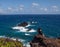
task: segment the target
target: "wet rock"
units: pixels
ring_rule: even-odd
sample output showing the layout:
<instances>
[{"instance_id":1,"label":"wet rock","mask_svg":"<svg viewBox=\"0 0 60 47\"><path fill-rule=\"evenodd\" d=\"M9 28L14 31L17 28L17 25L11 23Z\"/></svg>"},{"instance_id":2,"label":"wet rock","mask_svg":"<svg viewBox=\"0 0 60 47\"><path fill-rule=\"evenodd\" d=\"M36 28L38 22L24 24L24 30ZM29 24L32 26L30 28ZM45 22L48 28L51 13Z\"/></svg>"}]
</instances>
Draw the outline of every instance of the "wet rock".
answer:
<instances>
[{"instance_id":1,"label":"wet rock","mask_svg":"<svg viewBox=\"0 0 60 47\"><path fill-rule=\"evenodd\" d=\"M60 37L57 38L60 39Z\"/></svg>"},{"instance_id":2,"label":"wet rock","mask_svg":"<svg viewBox=\"0 0 60 47\"><path fill-rule=\"evenodd\" d=\"M27 22L23 22L17 25L19 26L23 26L24 27L28 25L28 23Z\"/></svg>"},{"instance_id":3,"label":"wet rock","mask_svg":"<svg viewBox=\"0 0 60 47\"><path fill-rule=\"evenodd\" d=\"M32 29L30 28L26 31L30 31Z\"/></svg>"}]
</instances>

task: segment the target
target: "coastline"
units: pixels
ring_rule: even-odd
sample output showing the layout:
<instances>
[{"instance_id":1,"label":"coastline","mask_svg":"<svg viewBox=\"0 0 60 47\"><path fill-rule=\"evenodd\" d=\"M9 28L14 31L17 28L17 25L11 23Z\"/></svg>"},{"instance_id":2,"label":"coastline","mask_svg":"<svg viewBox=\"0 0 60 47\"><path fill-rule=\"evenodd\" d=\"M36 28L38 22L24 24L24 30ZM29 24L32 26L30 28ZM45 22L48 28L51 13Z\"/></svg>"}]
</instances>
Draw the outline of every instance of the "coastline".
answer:
<instances>
[{"instance_id":1,"label":"coastline","mask_svg":"<svg viewBox=\"0 0 60 47\"><path fill-rule=\"evenodd\" d=\"M11 41L15 43L16 42L17 44L17 42L21 44L21 47L30 47L30 42L25 43L24 44L25 40L17 38L13 38L12 36L12 38L4 36L0 36L0 40L1 42L1 40L6 42L5 40ZM20 47L19 44L18 46ZM4 40L2 40L2 39L3 39ZM0 43L0 44L1 44L2 43ZM7 46L6 45L6 47L7 47Z\"/></svg>"},{"instance_id":2,"label":"coastline","mask_svg":"<svg viewBox=\"0 0 60 47\"><path fill-rule=\"evenodd\" d=\"M42 32L41 28L38 28L37 32L39 33L36 35L35 36L31 42L30 43L31 47L60 47L60 37L56 38L49 38L45 36Z\"/></svg>"}]
</instances>

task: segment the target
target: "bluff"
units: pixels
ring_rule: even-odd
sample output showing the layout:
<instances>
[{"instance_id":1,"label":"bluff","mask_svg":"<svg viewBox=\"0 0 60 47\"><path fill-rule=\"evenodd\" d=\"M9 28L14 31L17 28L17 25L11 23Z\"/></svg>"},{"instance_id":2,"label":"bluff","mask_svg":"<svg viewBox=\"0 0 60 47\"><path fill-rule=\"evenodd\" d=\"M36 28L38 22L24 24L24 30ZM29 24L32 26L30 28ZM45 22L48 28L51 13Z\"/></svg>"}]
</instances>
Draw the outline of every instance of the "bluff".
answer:
<instances>
[{"instance_id":1,"label":"bluff","mask_svg":"<svg viewBox=\"0 0 60 47\"><path fill-rule=\"evenodd\" d=\"M41 28L40 27L37 31L38 33L33 39L30 43L31 47L60 47L60 39L58 38L47 38L42 32Z\"/></svg>"}]
</instances>

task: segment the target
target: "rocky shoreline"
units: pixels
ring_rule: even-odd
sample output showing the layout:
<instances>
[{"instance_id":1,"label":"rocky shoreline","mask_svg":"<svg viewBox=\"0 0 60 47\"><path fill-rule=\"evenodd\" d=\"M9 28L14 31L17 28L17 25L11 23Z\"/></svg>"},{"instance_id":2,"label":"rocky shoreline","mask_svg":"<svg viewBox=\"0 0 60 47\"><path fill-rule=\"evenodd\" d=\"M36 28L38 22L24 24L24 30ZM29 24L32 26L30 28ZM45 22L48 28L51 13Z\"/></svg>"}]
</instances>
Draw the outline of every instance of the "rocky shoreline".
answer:
<instances>
[{"instance_id":1,"label":"rocky shoreline","mask_svg":"<svg viewBox=\"0 0 60 47\"><path fill-rule=\"evenodd\" d=\"M49 38L45 36L42 32L41 28L38 28L37 31L38 34L34 36L33 40L29 43L31 45L27 46L22 46L25 45L21 43L20 38L19 40L17 39L7 38L9 37L4 38L0 38L0 47L60 47L60 37L56 38ZM25 27L29 24L27 22L23 22L23 23L17 25L20 26ZM28 31L30 30L32 29L28 29Z\"/></svg>"},{"instance_id":2,"label":"rocky shoreline","mask_svg":"<svg viewBox=\"0 0 60 47\"><path fill-rule=\"evenodd\" d=\"M39 28L37 31L38 33L33 39L30 43L31 47L60 47L60 39L58 38L49 38L45 37L45 35L41 32L43 31Z\"/></svg>"},{"instance_id":3,"label":"rocky shoreline","mask_svg":"<svg viewBox=\"0 0 60 47\"><path fill-rule=\"evenodd\" d=\"M38 28L37 32L39 33L33 38L34 39L30 42L30 46L33 47L60 47L60 37L58 38L47 38L42 32L41 28ZM27 22L23 22L23 23L17 25L20 26L26 27L28 24Z\"/></svg>"}]
</instances>

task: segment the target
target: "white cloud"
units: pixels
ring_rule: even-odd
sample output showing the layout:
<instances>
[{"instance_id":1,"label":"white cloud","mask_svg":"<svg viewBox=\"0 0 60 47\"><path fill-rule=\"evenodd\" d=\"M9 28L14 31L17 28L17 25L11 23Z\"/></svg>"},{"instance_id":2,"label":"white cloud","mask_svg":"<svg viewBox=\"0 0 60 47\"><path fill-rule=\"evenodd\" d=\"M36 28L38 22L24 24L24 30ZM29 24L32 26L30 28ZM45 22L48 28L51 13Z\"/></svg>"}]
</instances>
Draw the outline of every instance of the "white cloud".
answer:
<instances>
[{"instance_id":1,"label":"white cloud","mask_svg":"<svg viewBox=\"0 0 60 47\"><path fill-rule=\"evenodd\" d=\"M15 7L15 8L10 6L7 8L6 9L0 8L0 15L1 13L5 14L6 12L6 14L13 13L21 13L19 12L25 13L23 12L28 13L55 13L60 11L58 6L54 5L54 6L47 7L43 7L42 5L42 7L37 3L32 3L32 7L27 9L27 7L26 9L24 5L22 5L22 4L17 7Z\"/></svg>"},{"instance_id":2,"label":"white cloud","mask_svg":"<svg viewBox=\"0 0 60 47\"><path fill-rule=\"evenodd\" d=\"M6 14L7 11L5 9L1 8L0 9L0 14Z\"/></svg>"},{"instance_id":3,"label":"white cloud","mask_svg":"<svg viewBox=\"0 0 60 47\"><path fill-rule=\"evenodd\" d=\"M7 11L10 12L18 12L19 9L17 8L8 7Z\"/></svg>"},{"instance_id":4,"label":"white cloud","mask_svg":"<svg viewBox=\"0 0 60 47\"><path fill-rule=\"evenodd\" d=\"M0 12L3 12L2 8L1 10L0 8Z\"/></svg>"},{"instance_id":5,"label":"white cloud","mask_svg":"<svg viewBox=\"0 0 60 47\"><path fill-rule=\"evenodd\" d=\"M9 12L14 12L15 11L14 8L10 7L8 7L7 10Z\"/></svg>"},{"instance_id":6,"label":"white cloud","mask_svg":"<svg viewBox=\"0 0 60 47\"><path fill-rule=\"evenodd\" d=\"M0 8L0 13L4 13L4 10Z\"/></svg>"},{"instance_id":7,"label":"white cloud","mask_svg":"<svg viewBox=\"0 0 60 47\"><path fill-rule=\"evenodd\" d=\"M52 6L52 8L58 8L58 6Z\"/></svg>"},{"instance_id":8,"label":"white cloud","mask_svg":"<svg viewBox=\"0 0 60 47\"><path fill-rule=\"evenodd\" d=\"M60 11L58 10L57 8L56 12Z\"/></svg>"},{"instance_id":9,"label":"white cloud","mask_svg":"<svg viewBox=\"0 0 60 47\"><path fill-rule=\"evenodd\" d=\"M15 8L11 7L8 7L6 11L8 12L6 13L13 13L21 11L25 10L24 9L24 5L21 5Z\"/></svg>"},{"instance_id":10,"label":"white cloud","mask_svg":"<svg viewBox=\"0 0 60 47\"><path fill-rule=\"evenodd\" d=\"M59 7L55 5L56 6L52 6L52 12L58 12L59 11Z\"/></svg>"},{"instance_id":11,"label":"white cloud","mask_svg":"<svg viewBox=\"0 0 60 47\"><path fill-rule=\"evenodd\" d=\"M19 10L22 11L24 10L24 5L21 4L19 7Z\"/></svg>"},{"instance_id":12,"label":"white cloud","mask_svg":"<svg viewBox=\"0 0 60 47\"><path fill-rule=\"evenodd\" d=\"M12 8L10 7L8 7L8 10L12 10Z\"/></svg>"},{"instance_id":13,"label":"white cloud","mask_svg":"<svg viewBox=\"0 0 60 47\"><path fill-rule=\"evenodd\" d=\"M24 7L25 6L21 4L20 7Z\"/></svg>"},{"instance_id":14,"label":"white cloud","mask_svg":"<svg viewBox=\"0 0 60 47\"><path fill-rule=\"evenodd\" d=\"M48 11L48 9L46 8L44 8L44 11Z\"/></svg>"},{"instance_id":15,"label":"white cloud","mask_svg":"<svg viewBox=\"0 0 60 47\"><path fill-rule=\"evenodd\" d=\"M20 10L22 11L23 9L21 6Z\"/></svg>"},{"instance_id":16,"label":"white cloud","mask_svg":"<svg viewBox=\"0 0 60 47\"><path fill-rule=\"evenodd\" d=\"M40 10L43 10L45 8L40 8Z\"/></svg>"},{"instance_id":17,"label":"white cloud","mask_svg":"<svg viewBox=\"0 0 60 47\"><path fill-rule=\"evenodd\" d=\"M48 10L48 8L40 8L40 11L42 11L45 12L43 11L47 12Z\"/></svg>"},{"instance_id":18,"label":"white cloud","mask_svg":"<svg viewBox=\"0 0 60 47\"><path fill-rule=\"evenodd\" d=\"M32 3L32 7L39 6L39 4L37 3Z\"/></svg>"}]
</instances>

